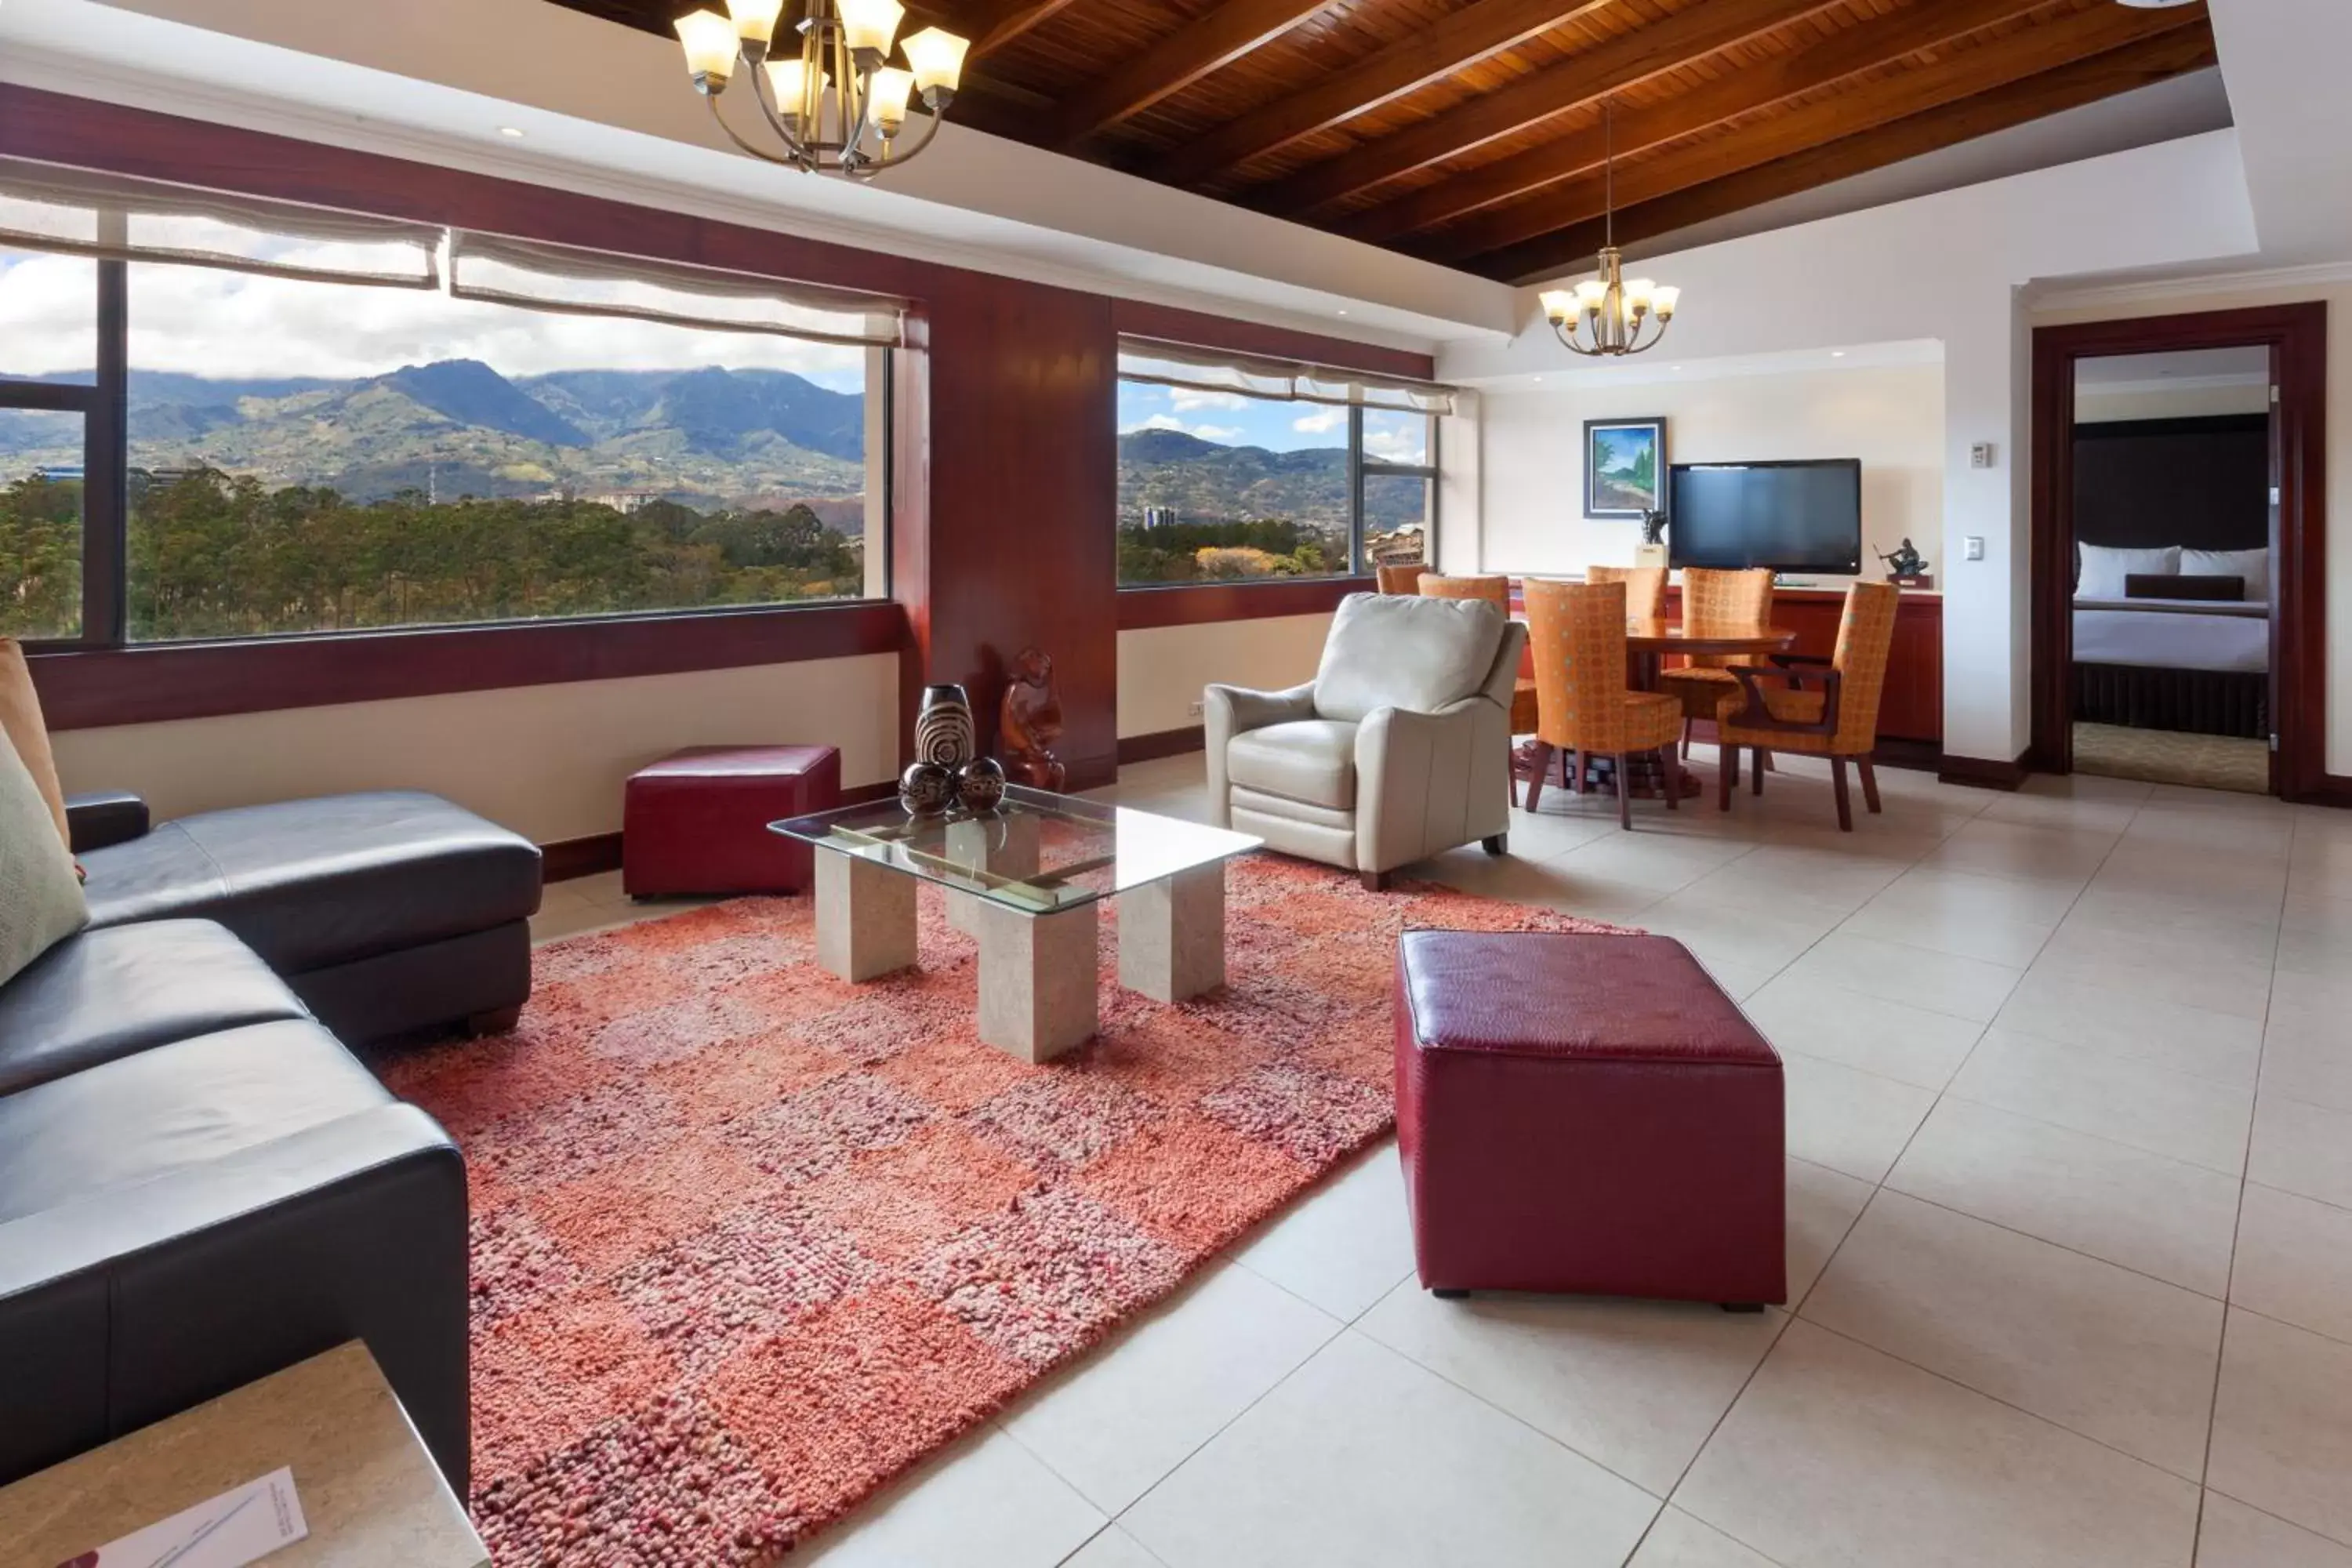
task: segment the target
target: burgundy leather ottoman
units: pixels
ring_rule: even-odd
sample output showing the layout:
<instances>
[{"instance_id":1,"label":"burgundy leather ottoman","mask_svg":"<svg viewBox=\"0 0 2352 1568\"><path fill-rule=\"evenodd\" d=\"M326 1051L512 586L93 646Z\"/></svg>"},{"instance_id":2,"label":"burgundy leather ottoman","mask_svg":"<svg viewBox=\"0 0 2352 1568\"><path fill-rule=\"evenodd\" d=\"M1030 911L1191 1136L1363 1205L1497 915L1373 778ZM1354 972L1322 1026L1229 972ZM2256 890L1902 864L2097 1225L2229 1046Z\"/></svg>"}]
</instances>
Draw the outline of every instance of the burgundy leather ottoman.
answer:
<instances>
[{"instance_id":1,"label":"burgundy leather ottoman","mask_svg":"<svg viewBox=\"0 0 2352 1568\"><path fill-rule=\"evenodd\" d=\"M829 809L841 804L840 761L837 749L827 746L692 747L662 759L634 773L625 785L623 835L624 891L633 897L750 892L795 892L808 885L812 871L811 847L767 830L772 821Z\"/></svg>"},{"instance_id":2,"label":"burgundy leather ottoman","mask_svg":"<svg viewBox=\"0 0 2352 1568\"><path fill-rule=\"evenodd\" d=\"M1442 1295L1492 1289L1695 1300L1747 1309L1786 1300L1783 1082L1778 1054L1678 942L1643 935L1423 931L1407 932L1400 942L1394 1013L1398 1127L1421 1282Z\"/></svg>"}]
</instances>

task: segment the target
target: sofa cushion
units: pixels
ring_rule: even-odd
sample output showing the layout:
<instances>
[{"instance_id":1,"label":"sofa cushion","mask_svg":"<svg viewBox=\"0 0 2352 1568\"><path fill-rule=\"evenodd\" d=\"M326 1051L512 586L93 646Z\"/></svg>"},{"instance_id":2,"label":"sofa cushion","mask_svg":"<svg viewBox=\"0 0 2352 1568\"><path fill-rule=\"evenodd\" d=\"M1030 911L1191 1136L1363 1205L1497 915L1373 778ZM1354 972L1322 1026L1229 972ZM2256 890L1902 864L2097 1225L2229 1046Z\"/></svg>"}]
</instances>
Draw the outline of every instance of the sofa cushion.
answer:
<instances>
[{"instance_id":1,"label":"sofa cushion","mask_svg":"<svg viewBox=\"0 0 2352 1568\"><path fill-rule=\"evenodd\" d=\"M0 1096L172 1041L254 1023L307 1018L306 1008L255 952L216 923L170 920L85 931L59 942L0 992Z\"/></svg>"},{"instance_id":2,"label":"sofa cushion","mask_svg":"<svg viewBox=\"0 0 2352 1568\"><path fill-rule=\"evenodd\" d=\"M541 888L540 852L527 840L430 793L397 791L339 795L201 814L165 823L143 837L86 855L92 925L111 926L162 918L195 916L220 921L281 974L330 966L529 918L538 908Z\"/></svg>"},{"instance_id":3,"label":"sofa cushion","mask_svg":"<svg viewBox=\"0 0 2352 1568\"><path fill-rule=\"evenodd\" d=\"M1232 784L1265 794L1343 812L1354 809L1356 787L1355 750L1358 727L1355 723L1318 719L1274 724L1234 736L1227 745L1227 776Z\"/></svg>"},{"instance_id":4,"label":"sofa cushion","mask_svg":"<svg viewBox=\"0 0 2352 1568\"><path fill-rule=\"evenodd\" d=\"M0 734L0 984L4 984L87 923L89 914L71 856L30 773L7 738Z\"/></svg>"},{"instance_id":5,"label":"sofa cushion","mask_svg":"<svg viewBox=\"0 0 2352 1568\"><path fill-rule=\"evenodd\" d=\"M159 1046L0 1098L0 1223L99 1191L169 1179L213 1161L326 1123L393 1103L392 1097L334 1037L315 1023L297 1019L257 1024Z\"/></svg>"},{"instance_id":6,"label":"sofa cushion","mask_svg":"<svg viewBox=\"0 0 2352 1568\"><path fill-rule=\"evenodd\" d=\"M1507 619L1486 601L1355 594L1342 600L1327 639L1315 681L1316 712L1321 719L1358 722L1384 707L1429 713L1480 691L1493 670Z\"/></svg>"}]
</instances>

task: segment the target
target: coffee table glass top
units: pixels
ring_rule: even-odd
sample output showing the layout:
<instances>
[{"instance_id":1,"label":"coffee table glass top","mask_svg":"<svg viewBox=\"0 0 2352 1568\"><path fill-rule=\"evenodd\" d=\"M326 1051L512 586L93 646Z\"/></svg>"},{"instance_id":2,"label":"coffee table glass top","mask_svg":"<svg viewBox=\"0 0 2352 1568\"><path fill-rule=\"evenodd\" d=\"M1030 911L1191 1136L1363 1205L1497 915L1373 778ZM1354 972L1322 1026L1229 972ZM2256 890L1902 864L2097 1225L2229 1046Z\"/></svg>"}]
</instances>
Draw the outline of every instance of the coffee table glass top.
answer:
<instances>
[{"instance_id":1,"label":"coffee table glass top","mask_svg":"<svg viewBox=\"0 0 2352 1568\"><path fill-rule=\"evenodd\" d=\"M912 817L894 797L770 824L771 831L1034 914L1075 908L1255 849L1264 840L1248 835L1087 799L1008 784L1002 805L992 813Z\"/></svg>"}]
</instances>

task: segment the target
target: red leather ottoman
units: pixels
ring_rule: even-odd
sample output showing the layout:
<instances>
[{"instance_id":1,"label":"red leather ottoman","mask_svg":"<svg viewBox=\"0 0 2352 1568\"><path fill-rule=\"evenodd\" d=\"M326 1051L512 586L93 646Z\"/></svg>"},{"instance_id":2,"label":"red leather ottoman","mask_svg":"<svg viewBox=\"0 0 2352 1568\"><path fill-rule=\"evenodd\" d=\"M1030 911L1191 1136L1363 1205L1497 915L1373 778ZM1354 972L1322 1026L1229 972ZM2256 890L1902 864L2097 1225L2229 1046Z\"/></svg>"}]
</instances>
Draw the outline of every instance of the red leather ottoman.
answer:
<instances>
[{"instance_id":1,"label":"red leather ottoman","mask_svg":"<svg viewBox=\"0 0 2352 1568\"><path fill-rule=\"evenodd\" d=\"M690 747L654 763L632 775L625 785L623 840L625 893L634 897L744 892L795 892L808 885L812 872L811 847L768 831L769 822L835 807L841 799L839 752L830 746Z\"/></svg>"},{"instance_id":2,"label":"red leather ottoman","mask_svg":"<svg viewBox=\"0 0 2352 1568\"><path fill-rule=\"evenodd\" d=\"M1407 932L1400 942L1394 1015L1398 1130L1422 1283L1442 1295L1495 1289L1699 1300L1747 1310L1786 1300L1783 1083L1778 1055L1678 942L1643 935L1423 931Z\"/></svg>"}]
</instances>

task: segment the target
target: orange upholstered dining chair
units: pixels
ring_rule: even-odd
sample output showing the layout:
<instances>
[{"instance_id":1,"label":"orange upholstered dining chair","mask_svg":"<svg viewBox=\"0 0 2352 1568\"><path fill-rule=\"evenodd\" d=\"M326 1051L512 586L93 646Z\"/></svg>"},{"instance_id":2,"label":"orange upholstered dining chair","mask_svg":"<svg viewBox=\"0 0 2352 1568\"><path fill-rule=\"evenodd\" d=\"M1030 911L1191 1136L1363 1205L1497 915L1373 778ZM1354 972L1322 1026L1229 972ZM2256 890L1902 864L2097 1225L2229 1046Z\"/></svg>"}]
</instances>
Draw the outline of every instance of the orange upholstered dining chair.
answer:
<instances>
[{"instance_id":1,"label":"orange upholstered dining chair","mask_svg":"<svg viewBox=\"0 0 2352 1568\"><path fill-rule=\"evenodd\" d=\"M1422 595L1462 599L1482 599L1495 605L1507 619L1510 614L1510 580L1506 574L1446 575L1426 571L1419 579L1418 591ZM1536 683L1530 679L1519 679L1515 685L1510 722L1513 735L1530 733L1536 729L1538 705Z\"/></svg>"},{"instance_id":2,"label":"orange upholstered dining chair","mask_svg":"<svg viewBox=\"0 0 2352 1568\"><path fill-rule=\"evenodd\" d=\"M1830 658L1783 654L1771 655L1773 668L1731 667L1739 691L1725 699L1717 716L1726 763L1719 772L1718 804L1727 810L1736 769L1736 748L1746 745L1754 751L1753 789L1762 794L1764 757L1773 752L1826 757L1831 763L1840 828L1851 832L1853 820L1845 766L1850 759L1857 764L1868 810L1876 814L1881 805L1871 761L1901 590L1890 584L1857 583L1849 587L1833 656Z\"/></svg>"},{"instance_id":3,"label":"orange upholstered dining chair","mask_svg":"<svg viewBox=\"0 0 2352 1568\"><path fill-rule=\"evenodd\" d=\"M1422 562L1400 564L1375 563L1378 593L1384 595L1412 595L1417 593L1419 581L1431 571Z\"/></svg>"},{"instance_id":4,"label":"orange upholstered dining chair","mask_svg":"<svg viewBox=\"0 0 2352 1568\"><path fill-rule=\"evenodd\" d=\"M1523 585L1539 693L1535 771L1527 789L1526 809L1535 810L1544 773L1555 752L1568 755L1573 787L1581 790L1585 759L1594 753L1614 757L1621 826L1632 828L1627 763L1631 753L1657 751L1664 769L1668 807L1677 806L1682 781L1675 747L1681 723L1680 703L1666 694L1633 691L1627 685L1627 586L1622 583L1576 584L1530 579Z\"/></svg>"},{"instance_id":5,"label":"orange upholstered dining chair","mask_svg":"<svg viewBox=\"0 0 2352 1568\"><path fill-rule=\"evenodd\" d=\"M1587 567L1584 574L1586 584L1624 584L1626 590L1626 614L1630 620L1657 619L1663 615L1667 568L1652 566L1626 567L1596 565Z\"/></svg>"},{"instance_id":6,"label":"orange upholstered dining chair","mask_svg":"<svg viewBox=\"0 0 2352 1568\"><path fill-rule=\"evenodd\" d=\"M1737 570L1685 569L1682 582L1682 620L1686 632L1693 635L1727 635L1763 627L1770 618L1774 576L1769 569ZM1676 697L1684 712L1682 755L1689 757L1695 721L1715 720L1724 699L1739 693L1732 665L1761 666L1761 657L1746 655L1702 655L1691 657L1687 667L1662 672L1660 689Z\"/></svg>"}]
</instances>

